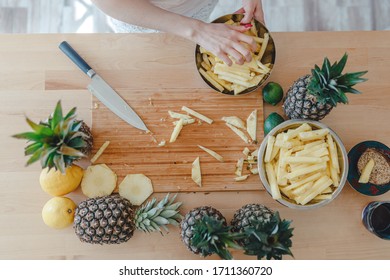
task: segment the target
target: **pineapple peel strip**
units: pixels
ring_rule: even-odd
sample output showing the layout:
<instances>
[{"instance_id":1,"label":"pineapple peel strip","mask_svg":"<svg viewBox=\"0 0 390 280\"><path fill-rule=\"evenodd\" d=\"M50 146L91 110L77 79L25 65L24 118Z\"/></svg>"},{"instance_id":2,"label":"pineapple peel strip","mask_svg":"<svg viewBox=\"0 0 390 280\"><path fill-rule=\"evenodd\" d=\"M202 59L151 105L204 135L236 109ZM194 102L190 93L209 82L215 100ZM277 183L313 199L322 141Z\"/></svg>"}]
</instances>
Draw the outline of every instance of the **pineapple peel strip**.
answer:
<instances>
[{"instance_id":1,"label":"pineapple peel strip","mask_svg":"<svg viewBox=\"0 0 390 280\"><path fill-rule=\"evenodd\" d=\"M104 153L105 149L109 146L110 142L111 141L105 141L102 146L101 146L97 152L92 158L90 161L92 162L90 163L95 163L100 156Z\"/></svg>"}]
</instances>

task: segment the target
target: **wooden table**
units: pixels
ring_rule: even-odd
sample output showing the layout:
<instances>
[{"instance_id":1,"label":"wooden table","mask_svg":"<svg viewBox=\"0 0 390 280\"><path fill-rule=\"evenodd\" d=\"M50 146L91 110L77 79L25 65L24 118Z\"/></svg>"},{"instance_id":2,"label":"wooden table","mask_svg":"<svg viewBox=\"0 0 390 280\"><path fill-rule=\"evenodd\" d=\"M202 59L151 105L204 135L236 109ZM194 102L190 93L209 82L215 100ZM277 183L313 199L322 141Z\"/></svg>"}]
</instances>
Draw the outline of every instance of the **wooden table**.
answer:
<instances>
[{"instance_id":1,"label":"wooden table","mask_svg":"<svg viewBox=\"0 0 390 280\"><path fill-rule=\"evenodd\" d=\"M79 116L91 123L91 96L85 88L89 79L60 52L57 46L63 40L68 40L93 67L116 89L127 87L131 89L156 88L180 88L184 92L189 88L207 88L194 70L193 61L194 44L170 35L130 35L124 34L58 35L0 35L0 125L1 129L0 164L0 259L197 259L181 243L177 229L172 229L168 235L136 233L132 240L123 245L100 246L80 243L71 227L60 231L46 227L41 218L41 208L50 197L40 189L38 178L40 171L39 165L24 168L26 159L23 155L23 142L13 139L9 135L29 129L24 120L25 114L37 121L48 116L58 99L63 99L63 106L68 109L77 104ZM390 81L389 77L390 61L390 32L323 33L273 33L277 48L277 63L271 79L282 84L285 90L301 75L309 73L312 65L322 63L323 56L328 56L331 61L338 59L347 51L350 56L347 71L367 70L369 81L358 86L365 94L350 97L350 105L339 105L324 121L340 135L348 150L359 141L371 139L390 145ZM296 259L390 259L390 242L379 239L365 229L361 222L361 211L368 202L375 200L390 200L390 192L379 197L367 197L355 192L347 183L338 199L325 207L307 212L288 209L275 202L259 185L259 191L199 193L180 193L177 198L184 202L183 213L199 205L211 205L219 210L230 220L235 210L247 203L262 203L280 212L282 217L294 220L293 251ZM79 190L70 196L77 202L85 199ZM276 109L270 106L265 106L266 115ZM240 253L234 252L236 258L249 258ZM165 194L156 194L159 198Z\"/></svg>"}]
</instances>

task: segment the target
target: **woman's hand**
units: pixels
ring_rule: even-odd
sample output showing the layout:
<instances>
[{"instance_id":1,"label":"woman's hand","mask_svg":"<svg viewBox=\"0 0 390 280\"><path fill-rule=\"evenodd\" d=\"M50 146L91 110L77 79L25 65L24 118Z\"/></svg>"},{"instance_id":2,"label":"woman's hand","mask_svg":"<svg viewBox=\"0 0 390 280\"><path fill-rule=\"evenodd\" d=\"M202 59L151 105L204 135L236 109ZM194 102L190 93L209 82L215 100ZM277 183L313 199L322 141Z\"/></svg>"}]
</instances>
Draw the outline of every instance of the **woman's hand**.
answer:
<instances>
[{"instance_id":1,"label":"woman's hand","mask_svg":"<svg viewBox=\"0 0 390 280\"><path fill-rule=\"evenodd\" d=\"M252 52L256 50L257 46L256 43L252 37L242 33L250 29L251 25L250 24L238 26L232 26L221 23L220 24L214 23L201 23L198 28L195 28L194 41L218 57L230 66L233 62L229 57L233 58L237 64L243 64L245 61L250 62L252 59ZM252 49L250 50L242 43L246 43Z\"/></svg>"},{"instance_id":2,"label":"woman's hand","mask_svg":"<svg viewBox=\"0 0 390 280\"><path fill-rule=\"evenodd\" d=\"M244 18L241 21L242 24L245 24L250 23L253 18L254 18L264 24L265 23L264 18L264 16L262 4L262 0L242 0L242 8L235 12L235 13L240 14L245 14Z\"/></svg>"}]
</instances>

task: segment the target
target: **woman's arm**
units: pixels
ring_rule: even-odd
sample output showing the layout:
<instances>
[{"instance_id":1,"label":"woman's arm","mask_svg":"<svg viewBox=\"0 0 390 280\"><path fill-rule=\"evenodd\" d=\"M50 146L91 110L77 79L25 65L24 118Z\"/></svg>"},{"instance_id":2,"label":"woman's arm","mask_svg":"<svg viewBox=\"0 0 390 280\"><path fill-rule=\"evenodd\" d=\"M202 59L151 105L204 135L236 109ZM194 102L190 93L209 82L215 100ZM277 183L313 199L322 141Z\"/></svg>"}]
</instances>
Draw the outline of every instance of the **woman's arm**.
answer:
<instances>
[{"instance_id":1,"label":"woman's arm","mask_svg":"<svg viewBox=\"0 0 390 280\"><path fill-rule=\"evenodd\" d=\"M250 51L243 46L241 42L247 43L255 50L256 44L253 38L242 33L250 28L250 26L230 26L223 24L212 24L204 22L167 11L156 6L145 0L93 0L94 4L107 14L112 17L127 23L171 33L188 39L202 46L216 55L229 65L232 63L230 56L239 64L243 64L245 60L249 62L252 58Z\"/></svg>"}]
</instances>

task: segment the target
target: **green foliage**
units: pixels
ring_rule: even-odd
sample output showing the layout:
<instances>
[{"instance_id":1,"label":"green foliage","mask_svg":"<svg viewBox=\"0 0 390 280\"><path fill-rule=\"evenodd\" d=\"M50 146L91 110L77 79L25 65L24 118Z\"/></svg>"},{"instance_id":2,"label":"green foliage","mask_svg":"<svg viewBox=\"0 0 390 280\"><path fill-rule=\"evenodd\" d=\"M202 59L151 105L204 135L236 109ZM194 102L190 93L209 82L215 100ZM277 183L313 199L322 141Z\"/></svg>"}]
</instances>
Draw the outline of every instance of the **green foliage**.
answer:
<instances>
[{"instance_id":1,"label":"green foliage","mask_svg":"<svg viewBox=\"0 0 390 280\"><path fill-rule=\"evenodd\" d=\"M140 207L136 212L135 218L135 222L136 228L145 232L149 232L160 231L162 234L161 227L168 233L168 229L166 226L170 224L175 226L179 226L179 223L183 217L179 212L179 209L183 202L178 202L174 203L176 195L169 200L169 193L161 201L157 203L157 200L154 198L147 203Z\"/></svg>"},{"instance_id":2,"label":"green foliage","mask_svg":"<svg viewBox=\"0 0 390 280\"><path fill-rule=\"evenodd\" d=\"M191 241L191 245L200 249L201 255L206 256L210 255L215 253L223 259L230 260L232 259L232 255L227 248L242 249L235 241L244 237L244 235L239 233L231 233L231 226L226 226L223 220L219 220L213 217L205 215L200 219L198 219L193 227L193 238Z\"/></svg>"},{"instance_id":3,"label":"green foliage","mask_svg":"<svg viewBox=\"0 0 390 280\"><path fill-rule=\"evenodd\" d=\"M25 165L29 165L37 161L40 161L42 168L54 168L64 173L66 168L71 165L74 161L85 156L80 150L86 146L85 140L87 136L83 132L79 131L81 126L81 121L76 120L76 108L71 109L68 114L64 117L62 112L61 101L58 102L52 116L49 117L47 121L42 121L38 124L26 117L26 121L33 131L21 133L12 136L18 139L24 139L31 143L25 147L25 155L30 157Z\"/></svg>"},{"instance_id":4,"label":"green foliage","mask_svg":"<svg viewBox=\"0 0 390 280\"><path fill-rule=\"evenodd\" d=\"M243 241L244 245L245 254L250 255L255 255L259 260L265 257L269 260L271 259L280 260L283 255L287 255L294 256L290 250L292 243L291 239L293 228L290 228L291 221L281 220L278 212L275 212L268 222L265 222L254 219L250 219L250 224L244 228L244 233L246 237Z\"/></svg>"},{"instance_id":5,"label":"green foliage","mask_svg":"<svg viewBox=\"0 0 390 280\"><path fill-rule=\"evenodd\" d=\"M368 80L361 77L369 71L365 71L342 74L348 58L348 54L345 54L338 63L337 61L331 66L329 59L325 58L321 69L317 64L312 71L312 78L308 87L309 92L314 95L319 103L323 104L327 103L335 107L339 103L348 103L348 99L345 93L359 94L361 92L353 88L355 85Z\"/></svg>"}]
</instances>

